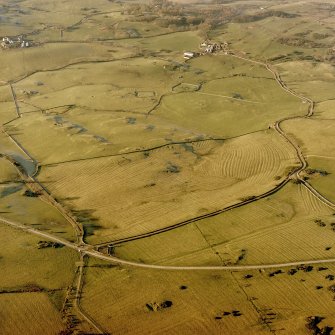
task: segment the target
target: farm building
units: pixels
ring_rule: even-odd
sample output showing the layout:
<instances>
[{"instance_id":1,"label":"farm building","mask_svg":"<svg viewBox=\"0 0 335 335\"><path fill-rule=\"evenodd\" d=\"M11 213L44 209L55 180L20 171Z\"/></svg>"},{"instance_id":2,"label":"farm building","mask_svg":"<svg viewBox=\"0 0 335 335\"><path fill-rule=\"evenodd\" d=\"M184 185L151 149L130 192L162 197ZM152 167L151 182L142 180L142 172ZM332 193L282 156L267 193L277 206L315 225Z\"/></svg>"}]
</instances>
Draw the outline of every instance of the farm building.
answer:
<instances>
[{"instance_id":1,"label":"farm building","mask_svg":"<svg viewBox=\"0 0 335 335\"><path fill-rule=\"evenodd\" d=\"M197 55L193 52L184 52L184 58L186 59L190 59L195 57Z\"/></svg>"},{"instance_id":2,"label":"farm building","mask_svg":"<svg viewBox=\"0 0 335 335\"><path fill-rule=\"evenodd\" d=\"M23 48L30 47L30 43L26 41L24 41L22 36L19 36L19 37L12 39L8 37L3 37L1 42L0 45L3 49L14 48L19 48L19 47Z\"/></svg>"}]
</instances>

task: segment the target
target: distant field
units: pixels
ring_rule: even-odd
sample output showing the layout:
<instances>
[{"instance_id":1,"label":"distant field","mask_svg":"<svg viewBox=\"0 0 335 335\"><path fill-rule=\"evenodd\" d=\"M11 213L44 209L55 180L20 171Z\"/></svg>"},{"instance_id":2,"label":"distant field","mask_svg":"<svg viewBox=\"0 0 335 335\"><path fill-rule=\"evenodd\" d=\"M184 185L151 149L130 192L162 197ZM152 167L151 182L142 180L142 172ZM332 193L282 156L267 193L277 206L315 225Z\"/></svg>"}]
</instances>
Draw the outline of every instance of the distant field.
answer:
<instances>
[{"instance_id":1,"label":"distant field","mask_svg":"<svg viewBox=\"0 0 335 335\"><path fill-rule=\"evenodd\" d=\"M176 123L184 127L195 129L202 132L218 136L230 137L239 135L254 131L268 128L270 124L277 120L279 115L282 117L294 115L304 115L306 109L299 99L291 96L284 92L275 81L261 78L235 77L233 78L212 81L204 85L200 91L188 93L181 93L176 96L169 96L164 98L161 105L155 113L163 118Z\"/></svg>"},{"instance_id":2,"label":"distant field","mask_svg":"<svg viewBox=\"0 0 335 335\"><path fill-rule=\"evenodd\" d=\"M72 43L60 44L52 43L27 49L15 49L0 53L0 62L3 64L12 64L11 67L2 67L0 70L0 79L6 81L13 79L18 79L35 72L40 71L59 68L67 65L71 63L75 63L85 61L94 61L107 59L114 56L108 52L108 47L101 45L95 45ZM13 58L18 61L12 63Z\"/></svg>"},{"instance_id":3,"label":"distant field","mask_svg":"<svg viewBox=\"0 0 335 335\"><path fill-rule=\"evenodd\" d=\"M310 62L296 62L289 62L276 65L279 71L283 80L287 83L289 87L300 93L305 95L311 98L317 102L321 102L335 99L335 69L331 64Z\"/></svg>"},{"instance_id":4,"label":"distant field","mask_svg":"<svg viewBox=\"0 0 335 335\"><path fill-rule=\"evenodd\" d=\"M281 17L274 14L262 19L258 19L257 15L263 15L258 9L267 7L269 5L260 3L255 14L247 15L241 18L237 18L237 22L229 23L223 30L219 29L212 32L213 37L221 38L231 43L233 49L242 51L254 58L273 61L301 59L311 59L326 56L329 48L332 47L333 42L332 35L332 27L327 24L320 25L321 20L328 16L326 12L321 14L319 23L315 20L306 19L306 16L312 16L321 9L310 6L301 6L296 2L285 4L280 3L279 6L272 6L270 10L299 15L295 17ZM315 32L322 34L327 34L328 37L321 40Z\"/></svg>"}]
</instances>

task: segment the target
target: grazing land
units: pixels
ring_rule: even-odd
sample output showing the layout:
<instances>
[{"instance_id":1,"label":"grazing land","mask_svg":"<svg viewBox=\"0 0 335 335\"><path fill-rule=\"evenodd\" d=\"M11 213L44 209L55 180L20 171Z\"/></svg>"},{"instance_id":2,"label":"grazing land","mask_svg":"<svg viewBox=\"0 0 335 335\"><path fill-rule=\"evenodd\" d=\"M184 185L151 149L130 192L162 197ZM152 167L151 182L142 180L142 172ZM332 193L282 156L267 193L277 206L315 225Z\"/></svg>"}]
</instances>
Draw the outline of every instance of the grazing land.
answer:
<instances>
[{"instance_id":1,"label":"grazing land","mask_svg":"<svg viewBox=\"0 0 335 335\"><path fill-rule=\"evenodd\" d=\"M314 334L335 335L335 113L335 6L331 0L284 1L280 0L158 0L138 1L122 0L24 1L0 0L0 334L11 335L165 334L304 335Z\"/></svg>"}]
</instances>

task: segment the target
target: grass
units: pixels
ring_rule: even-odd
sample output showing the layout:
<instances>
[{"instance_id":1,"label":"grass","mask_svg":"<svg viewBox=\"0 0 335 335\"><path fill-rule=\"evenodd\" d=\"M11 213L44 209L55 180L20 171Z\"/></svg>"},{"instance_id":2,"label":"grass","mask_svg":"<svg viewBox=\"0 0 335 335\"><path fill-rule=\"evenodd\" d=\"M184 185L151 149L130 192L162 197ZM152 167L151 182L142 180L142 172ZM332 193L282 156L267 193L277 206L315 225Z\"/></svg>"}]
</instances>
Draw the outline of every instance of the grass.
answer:
<instances>
[{"instance_id":1,"label":"grass","mask_svg":"<svg viewBox=\"0 0 335 335\"><path fill-rule=\"evenodd\" d=\"M95 234L88 241L96 243L107 239L136 234L167 226L180 221L222 208L238 201L243 197L257 195L276 186L285 177L286 170L296 165L296 159L291 149L285 141L272 131L266 131L226 141L205 141L188 145L172 145L153 151L122 156L60 164L44 167L39 178L57 198L62 199L67 206L84 211L89 210L97 220L102 229L96 230Z\"/></svg>"},{"instance_id":2,"label":"grass","mask_svg":"<svg viewBox=\"0 0 335 335\"><path fill-rule=\"evenodd\" d=\"M273 195L253 203L195 223L165 233L135 241L124 243L115 247L115 256L139 262L175 265L209 265L232 264L265 264L295 261L308 258L325 258L332 257L334 250L324 250L329 246L334 248L332 226L333 219L331 210L316 199L303 187L292 184L288 184L285 188ZM327 227L319 227L313 220L323 219L326 223Z\"/></svg>"},{"instance_id":3,"label":"grass","mask_svg":"<svg viewBox=\"0 0 335 335\"><path fill-rule=\"evenodd\" d=\"M189 271L161 271L114 267L109 269L107 264L91 260L85 274L85 282L81 304L84 310L92 315L96 315L96 320L108 331L115 334L142 334L146 332L165 334L179 334L222 333L251 335L269 333L269 329L288 334L292 331L300 335L306 334L307 317L317 315L325 317L320 326L334 326L333 295L327 288L333 283L325 278L327 274L335 273L332 265L325 271L318 271L317 266L310 272L299 271L293 276L289 275L284 268L282 274L272 277L268 277L272 270L264 271L233 272L219 271ZM155 302L159 303L167 300L172 301L172 307L155 312L149 311L146 304ZM241 316L233 317L233 310L240 312ZM322 285L323 289L317 290L316 285ZM245 279L245 275L251 275L252 279Z\"/></svg>"},{"instance_id":4,"label":"grass","mask_svg":"<svg viewBox=\"0 0 335 335\"><path fill-rule=\"evenodd\" d=\"M0 1L1 30L3 36L24 36L33 46L0 51L0 121L4 131L0 133L0 154L10 156L34 174L36 160L39 164L37 178L84 227L86 242L96 244L147 232L216 211L271 190L281 183L291 171L300 165L293 147L269 126L284 117L305 116L308 104L282 90L264 66L225 54L203 55L185 62L183 51L199 51L207 21L197 30L176 32L177 26L158 27L155 22L139 22L147 13L136 16L125 14L132 3L101 0L77 0L57 3L53 0ZM162 271L118 266L90 258L85 264L80 304L84 312L110 334L230 334L235 335L288 334L306 335L307 318L311 316L323 317L320 327L335 327L333 282L335 273L334 265L234 272L230 271ZM233 19L208 33L213 41L229 41L229 49L241 55L273 64L289 88L315 101L315 116L282 122L283 129L300 147L308 163L308 170L300 174L322 194L334 202L333 110L335 72L332 58L335 26L330 7L323 0L290 2L275 0L246 1L242 0L214 6L238 9ZM315 197L303 184L292 181L272 195L244 206L150 237L117 245L114 250L115 256L142 263L166 265L187 265L264 264L334 258L334 212ZM70 293L66 311L60 312L79 264L76 252L67 248L37 248L42 238L0 224L0 334L60 334L66 323L80 321ZM0 157L0 211L3 218L22 223L72 241L76 240L73 228L57 210L37 197L27 197L26 189L10 161ZM239 15L259 15L269 10L299 14L295 18L270 17L246 23L235 22ZM193 0L185 15L186 21L198 12L214 9L208 0L195 4ZM76 325L75 333L93 333L93 327L87 320ZM8 81L12 83L22 117L18 118Z\"/></svg>"},{"instance_id":5,"label":"grass","mask_svg":"<svg viewBox=\"0 0 335 335\"><path fill-rule=\"evenodd\" d=\"M59 313L49 300L47 294L43 293L23 293L0 294L1 322L1 333L4 335L23 334L36 335L42 334L55 335L60 333L65 328Z\"/></svg>"},{"instance_id":6,"label":"grass","mask_svg":"<svg viewBox=\"0 0 335 335\"><path fill-rule=\"evenodd\" d=\"M10 182L14 180L17 180L18 176L18 175L17 171L9 161L3 158L0 158L0 184Z\"/></svg>"},{"instance_id":7,"label":"grass","mask_svg":"<svg viewBox=\"0 0 335 335\"><path fill-rule=\"evenodd\" d=\"M333 137L335 126L334 122L331 120L324 120L315 118L315 119L301 120L299 123L294 120L287 121L283 124L283 128L293 136L301 146L306 157L310 168L327 171L329 173L326 177L319 174L314 174L310 179L311 184L316 187L317 190L331 200L334 201L334 181L335 183L334 174L334 143L328 139Z\"/></svg>"},{"instance_id":8,"label":"grass","mask_svg":"<svg viewBox=\"0 0 335 335\"><path fill-rule=\"evenodd\" d=\"M282 117L302 114L306 113L306 108L298 98L289 95L282 90L275 81L261 78L241 77L215 80L203 85L201 91L183 93L168 96L163 99L161 104L155 112L155 114L169 121L173 120L178 125L216 136L221 136L228 137L241 135L250 132L258 130L265 129L276 120Z\"/></svg>"},{"instance_id":9,"label":"grass","mask_svg":"<svg viewBox=\"0 0 335 335\"><path fill-rule=\"evenodd\" d=\"M96 316L96 320L108 331L115 334L142 334L146 332L165 334L195 334L212 332L217 333L244 334L263 334L267 333L258 323L258 316L251 304L245 304L245 296L230 274L225 272L166 272L150 270L142 270L130 268L99 268L96 261L92 260L86 271L82 302L82 306L85 311ZM147 309L146 304L155 302L160 303L166 300L172 301L172 306L157 312L151 312ZM226 320L216 320L215 317L226 310L238 310L242 312L242 317L231 317ZM183 285L187 286L184 291L179 288Z\"/></svg>"},{"instance_id":10,"label":"grass","mask_svg":"<svg viewBox=\"0 0 335 335\"><path fill-rule=\"evenodd\" d=\"M73 267L78 255L73 251L66 248L60 248L56 249L52 248L38 249L38 242L42 239L8 227L2 224L0 228L1 232L0 240L2 245L0 262L2 271L2 275L0 281L0 287L2 290L7 289L21 289L33 285L39 287L43 290L60 289L65 289L71 284L74 273Z\"/></svg>"},{"instance_id":11,"label":"grass","mask_svg":"<svg viewBox=\"0 0 335 335\"><path fill-rule=\"evenodd\" d=\"M324 176L317 173L308 180L311 184L314 187L322 193L325 197L335 203L334 186L335 188L335 178L334 176L335 172L334 163L335 157L323 158L325 157L312 156L312 155L308 157L309 168L316 170L325 171L329 174Z\"/></svg>"},{"instance_id":12,"label":"grass","mask_svg":"<svg viewBox=\"0 0 335 335\"><path fill-rule=\"evenodd\" d=\"M316 105L315 118L335 119L333 111L335 106L335 101L331 100L327 101L326 101L319 103Z\"/></svg>"}]
</instances>

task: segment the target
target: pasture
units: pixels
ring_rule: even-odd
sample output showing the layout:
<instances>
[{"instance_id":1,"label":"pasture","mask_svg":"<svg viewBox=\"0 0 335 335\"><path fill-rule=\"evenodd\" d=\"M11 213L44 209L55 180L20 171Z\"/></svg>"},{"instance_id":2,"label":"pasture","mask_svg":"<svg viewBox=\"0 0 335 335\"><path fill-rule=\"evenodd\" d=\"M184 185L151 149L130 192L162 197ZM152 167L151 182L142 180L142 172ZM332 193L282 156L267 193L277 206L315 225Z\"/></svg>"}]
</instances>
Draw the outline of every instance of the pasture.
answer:
<instances>
[{"instance_id":1,"label":"pasture","mask_svg":"<svg viewBox=\"0 0 335 335\"><path fill-rule=\"evenodd\" d=\"M334 149L334 7L330 0L302 1L259 0L207 1L179 0L175 2L80 0L58 2L54 0L0 1L0 222L0 333L5 335L118 334L207 334L260 335L264 334L303 335L310 331L320 334L331 335L334 324L335 266L330 261L335 260ZM96 251L85 252L96 249L117 258L107 263L96 258ZM184 59L185 51L194 52L195 58ZM121 260L139 263L128 266L118 264ZM212 53L204 50L211 45L219 49ZM225 268L232 265L239 267L239 271ZM175 270L167 270L166 266L180 266ZM194 266L195 270L187 271L184 266ZM73 244L64 247L64 238ZM303 265L313 260L321 264ZM249 271L248 265L260 265Z\"/></svg>"},{"instance_id":2,"label":"pasture","mask_svg":"<svg viewBox=\"0 0 335 335\"><path fill-rule=\"evenodd\" d=\"M6 294L1 292L0 297L0 305L1 311L0 315L1 327L1 334L6 335L20 334L35 335L45 334L48 335L56 335L65 329L60 315L48 298L47 294L43 293L10 293Z\"/></svg>"},{"instance_id":3,"label":"pasture","mask_svg":"<svg viewBox=\"0 0 335 335\"><path fill-rule=\"evenodd\" d=\"M334 326L334 315L332 311L334 304L332 292L328 288L332 284L325 276L334 273L334 267L316 266L307 272L293 268L282 269L278 275L271 275L275 270L239 272L213 271L161 271L114 267L110 268L108 264L90 260L86 273L82 299L82 308L92 315L96 315L96 319L105 330L117 334L142 334L148 331L153 334L195 334L211 332L215 333L244 334L248 335L268 334L270 330L289 335L293 329L295 334L306 335L306 319L318 313L325 317L320 326ZM169 307L151 311L150 305L160 304L165 301L172 302Z\"/></svg>"},{"instance_id":4,"label":"pasture","mask_svg":"<svg viewBox=\"0 0 335 335\"><path fill-rule=\"evenodd\" d=\"M51 192L67 206L87 214L83 219L87 224L97 228L92 236L87 236L88 241L95 243L145 232L160 228L240 202L246 197L255 196L273 188L283 180L288 172L298 166L294 153L286 142L272 130L265 131L225 141L219 140L196 141L191 144L168 145L154 150L145 150L139 153L125 154L114 157L104 157L45 166L41 171L39 179Z\"/></svg>"},{"instance_id":5,"label":"pasture","mask_svg":"<svg viewBox=\"0 0 335 335\"><path fill-rule=\"evenodd\" d=\"M331 120L333 119L327 120L316 118L315 119L301 120L299 123L294 120L284 122L283 127L298 142L306 156L309 167L306 176L311 184L322 194L334 201L335 172L334 167L334 149L335 151L334 141L329 141L329 138L332 138L335 130L335 123Z\"/></svg>"},{"instance_id":6,"label":"pasture","mask_svg":"<svg viewBox=\"0 0 335 335\"><path fill-rule=\"evenodd\" d=\"M118 257L151 264L207 265L252 264L265 264L289 262L303 260L308 254L310 258L319 258L330 257L334 255L334 249L332 225L333 219L331 210L313 197L305 187L290 183L277 193L256 202L184 226L176 229L149 237L115 245L114 253ZM321 226L316 221L320 220L326 224ZM326 250L327 246L332 248Z\"/></svg>"}]
</instances>

